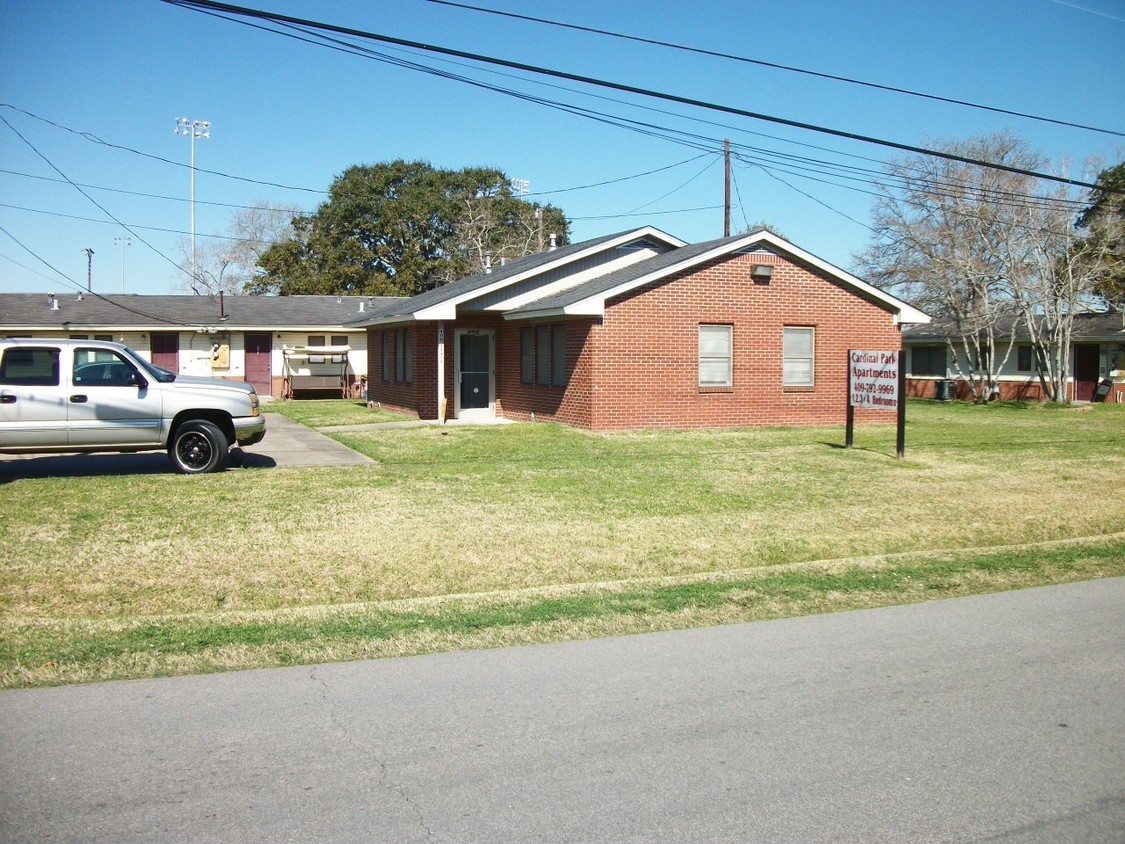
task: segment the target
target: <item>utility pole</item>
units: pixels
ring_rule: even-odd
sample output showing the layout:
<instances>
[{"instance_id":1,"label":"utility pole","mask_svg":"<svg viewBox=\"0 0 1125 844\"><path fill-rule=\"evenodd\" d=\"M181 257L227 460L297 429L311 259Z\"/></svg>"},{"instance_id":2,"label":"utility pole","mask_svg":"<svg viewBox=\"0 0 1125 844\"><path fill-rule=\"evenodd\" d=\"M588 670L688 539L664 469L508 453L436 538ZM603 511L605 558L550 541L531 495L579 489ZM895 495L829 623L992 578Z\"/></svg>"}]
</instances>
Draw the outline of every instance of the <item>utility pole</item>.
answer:
<instances>
[{"instance_id":1,"label":"utility pole","mask_svg":"<svg viewBox=\"0 0 1125 844\"><path fill-rule=\"evenodd\" d=\"M94 254L94 250L91 248L86 248L82 251L86 254L88 263L87 284L88 292L92 292L92 258Z\"/></svg>"},{"instance_id":2,"label":"utility pole","mask_svg":"<svg viewBox=\"0 0 1125 844\"><path fill-rule=\"evenodd\" d=\"M724 228L723 237L730 237L731 197L730 145L730 139L724 139Z\"/></svg>"}]
</instances>

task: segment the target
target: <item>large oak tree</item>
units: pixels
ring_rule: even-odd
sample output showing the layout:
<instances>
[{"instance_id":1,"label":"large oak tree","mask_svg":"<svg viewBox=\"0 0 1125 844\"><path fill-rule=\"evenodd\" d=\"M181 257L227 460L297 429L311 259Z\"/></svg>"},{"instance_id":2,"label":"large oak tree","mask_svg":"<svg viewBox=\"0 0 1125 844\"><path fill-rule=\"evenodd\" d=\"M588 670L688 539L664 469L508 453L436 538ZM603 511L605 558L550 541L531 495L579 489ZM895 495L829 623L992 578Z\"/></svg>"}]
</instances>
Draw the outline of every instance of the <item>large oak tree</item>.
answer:
<instances>
[{"instance_id":1,"label":"large oak tree","mask_svg":"<svg viewBox=\"0 0 1125 844\"><path fill-rule=\"evenodd\" d=\"M314 213L293 217L293 238L275 244L260 257L263 274L254 281L250 292L291 294L413 295L459 277L483 271L490 260L495 263L543 249L550 234L561 244L567 241L570 226L561 210L551 205L540 206L522 200L513 193L509 178L497 168L470 167L459 170L438 169L425 162L398 161L350 167L332 183L328 199Z\"/></svg>"}]
</instances>

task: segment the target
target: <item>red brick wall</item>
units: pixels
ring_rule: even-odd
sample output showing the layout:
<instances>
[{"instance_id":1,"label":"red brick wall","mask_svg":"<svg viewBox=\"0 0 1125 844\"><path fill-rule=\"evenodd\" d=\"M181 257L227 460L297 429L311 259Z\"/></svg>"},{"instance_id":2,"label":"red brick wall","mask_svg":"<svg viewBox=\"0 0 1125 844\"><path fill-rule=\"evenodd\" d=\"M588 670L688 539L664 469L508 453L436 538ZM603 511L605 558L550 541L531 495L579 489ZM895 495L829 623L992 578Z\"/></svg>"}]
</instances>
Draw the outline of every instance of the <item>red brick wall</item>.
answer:
<instances>
[{"instance_id":1,"label":"red brick wall","mask_svg":"<svg viewBox=\"0 0 1125 844\"><path fill-rule=\"evenodd\" d=\"M420 419L436 419L439 415L437 388L437 366L438 322L399 325L368 329L368 389L369 401L377 402L388 410L417 414ZM445 323L445 349L444 353L446 416L452 419L455 405L455 329L464 328L492 329L496 332L497 414L500 415L501 395L499 375L504 358L499 341L504 327L501 318L488 315L479 315ZM382 330L392 331L407 327L411 329L413 341L413 365L412 382L395 382L394 340L388 347L391 357L389 371L390 379L383 380L383 355ZM516 370L518 382L518 329L516 339Z\"/></svg>"},{"instance_id":2,"label":"red brick wall","mask_svg":"<svg viewBox=\"0 0 1125 844\"><path fill-rule=\"evenodd\" d=\"M588 340L595 324L594 320L556 320L506 323L498 335L497 370L497 384L498 404L504 417L518 421L527 421L533 417L541 421L554 421L577 427L591 428L592 395L593 350ZM566 387L547 386L521 383L521 331L523 327L565 324L567 333L566 363L569 379Z\"/></svg>"},{"instance_id":3,"label":"red brick wall","mask_svg":"<svg viewBox=\"0 0 1125 844\"><path fill-rule=\"evenodd\" d=\"M495 333L496 415L521 421L534 418L599 430L657 427L715 427L844 423L846 411L848 349L900 350L900 335L890 313L834 283L830 278L774 255L734 256L609 301L604 318L567 320L567 388L521 383L520 332L524 326L561 323L560 319L526 323L480 314L445 323L445 393L451 418L455 404L455 336L459 328L492 329ZM414 412L424 419L438 418L436 368L437 323L411 324L414 334L413 383L383 381L381 329L368 330L369 398L389 408ZM733 387L719 389L698 387L698 330L701 323L733 325ZM815 328L815 385L809 389L782 387L782 347L784 326ZM749 277L753 264L775 265L769 284L757 284ZM894 423L894 413L860 410L856 421Z\"/></svg>"},{"instance_id":4,"label":"red brick wall","mask_svg":"<svg viewBox=\"0 0 1125 844\"><path fill-rule=\"evenodd\" d=\"M900 350L902 340L889 312L837 285L828 277L775 255L732 256L664 282L640 289L608 302L603 323L592 328L588 342L596 361L591 387L593 405L591 428L601 430L647 427L707 427L844 423L846 411L848 349ZM733 387L720 389L698 387L698 329L700 324L729 324L733 326ZM782 345L785 326L815 328L814 386L807 389L782 387ZM775 272L768 284L755 283L750 277L753 264L772 263ZM895 422L894 413L862 410L856 414L858 422Z\"/></svg>"},{"instance_id":5,"label":"red brick wall","mask_svg":"<svg viewBox=\"0 0 1125 844\"><path fill-rule=\"evenodd\" d=\"M433 383L433 362L419 361L420 354L434 345L423 338L430 326L410 324L367 329L367 340L368 399L391 411L419 414L420 418L426 418L419 413L419 396L424 394L423 386L427 377ZM413 364L413 380L408 382L395 381L396 365L393 332L407 327L411 329L414 349ZM383 331L390 333L388 379L383 378Z\"/></svg>"},{"instance_id":6,"label":"red brick wall","mask_svg":"<svg viewBox=\"0 0 1125 844\"><path fill-rule=\"evenodd\" d=\"M998 381L997 386L1000 391L999 399L1005 401L1041 402L1046 400L1039 380L1035 376L1014 380L1007 378ZM932 399L936 397L936 382L941 379L926 377L908 378L907 391L908 396L912 397ZM972 401L972 395L969 386L957 376L949 379L954 387L950 399ZM1068 401L1073 399L1074 387L1072 379L1067 385Z\"/></svg>"}]
</instances>

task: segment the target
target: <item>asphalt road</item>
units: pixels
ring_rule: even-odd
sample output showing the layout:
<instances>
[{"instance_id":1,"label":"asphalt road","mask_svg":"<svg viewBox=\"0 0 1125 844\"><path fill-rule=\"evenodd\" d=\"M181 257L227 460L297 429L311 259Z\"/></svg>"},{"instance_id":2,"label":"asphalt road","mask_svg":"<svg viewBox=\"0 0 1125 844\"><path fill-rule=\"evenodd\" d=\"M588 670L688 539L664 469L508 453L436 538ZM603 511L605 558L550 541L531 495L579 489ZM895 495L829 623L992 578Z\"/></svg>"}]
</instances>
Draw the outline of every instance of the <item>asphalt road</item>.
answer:
<instances>
[{"instance_id":1,"label":"asphalt road","mask_svg":"<svg viewBox=\"0 0 1125 844\"><path fill-rule=\"evenodd\" d=\"M704 842L1125 842L1125 578L918 605L665 634L394 660L0 693L0 839L5 841Z\"/></svg>"}]
</instances>

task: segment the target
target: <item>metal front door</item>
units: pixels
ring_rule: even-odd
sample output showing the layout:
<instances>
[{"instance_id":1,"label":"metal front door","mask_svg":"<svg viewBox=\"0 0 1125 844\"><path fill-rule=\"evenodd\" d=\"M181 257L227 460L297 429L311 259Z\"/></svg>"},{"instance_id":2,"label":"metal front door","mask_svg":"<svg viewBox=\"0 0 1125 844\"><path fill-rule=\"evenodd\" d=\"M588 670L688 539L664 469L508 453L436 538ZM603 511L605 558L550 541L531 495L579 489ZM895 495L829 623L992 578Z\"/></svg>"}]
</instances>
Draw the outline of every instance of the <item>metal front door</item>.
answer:
<instances>
[{"instance_id":1,"label":"metal front door","mask_svg":"<svg viewBox=\"0 0 1125 844\"><path fill-rule=\"evenodd\" d=\"M153 332L151 336L151 362L155 365L179 374L179 334L167 332Z\"/></svg>"},{"instance_id":2,"label":"metal front door","mask_svg":"<svg viewBox=\"0 0 1125 844\"><path fill-rule=\"evenodd\" d=\"M459 389L458 416L464 418L467 410L470 415L487 415L492 406L492 353L490 332L466 330L458 335L458 373Z\"/></svg>"},{"instance_id":3,"label":"metal front door","mask_svg":"<svg viewBox=\"0 0 1125 844\"><path fill-rule=\"evenodd\" d=\"M268 333L245 333L245 380L252 385L260 396L272 396L272 335Z\"/></svg>"},{"instance_id":4,"label":"metal front door","mask_svg":"<svg viewBox=\"0 0 1125 844\"><path fill-rule=\"evenodd\" d=\"M1100 356L1099 346L1094 344L1079 344L1074 347L1074 357L1075 388L1074 401L1092 401L1099 378Z\"/></svg>"}]
</instances>

